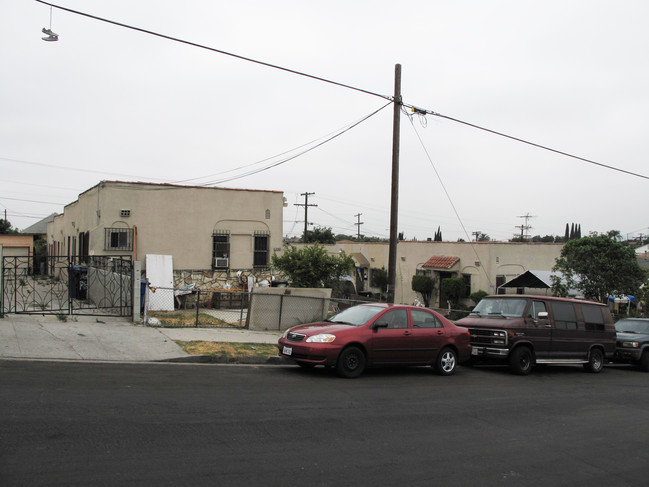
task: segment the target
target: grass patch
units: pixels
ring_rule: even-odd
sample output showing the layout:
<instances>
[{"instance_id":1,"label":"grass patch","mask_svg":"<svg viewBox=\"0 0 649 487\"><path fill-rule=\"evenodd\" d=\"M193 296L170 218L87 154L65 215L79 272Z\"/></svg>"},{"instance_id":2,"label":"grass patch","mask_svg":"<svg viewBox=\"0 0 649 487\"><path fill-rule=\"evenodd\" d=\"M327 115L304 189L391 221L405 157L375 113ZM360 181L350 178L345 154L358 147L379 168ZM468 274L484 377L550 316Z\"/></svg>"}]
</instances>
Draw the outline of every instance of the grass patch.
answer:
<instances>
[{"instance_id":1,"label":"grass patch","mask_svg":"<svg viewBox=\"0 0 649 487\"><path fill-rule=\"evenodd\" d=\"M278 356L278 350L277 346L273 344L257 343L237 343L221 342L199 341L175 341L186 353L193 355L205 355L217 357L223 357L229 361L242 358L256 357L261 358L268 358Z\"/></svg>"},{"instance_id":2,"label":"grass patch","mask_svg":"<svg viewBox=\"0 0 649 487\"><path fill-rule=\"evenodd\" d=\"M158 319L162 325L179 327L184 326L196 326L196 311L186 310L188 311L148 312L148 317L152 317ZM208 314L203 313L199 313L198 318L198 324L206 326L226 327L237 326L241 327L240 322L233 323L229 323L225 321Z\"/></svg>"}]
</instances>

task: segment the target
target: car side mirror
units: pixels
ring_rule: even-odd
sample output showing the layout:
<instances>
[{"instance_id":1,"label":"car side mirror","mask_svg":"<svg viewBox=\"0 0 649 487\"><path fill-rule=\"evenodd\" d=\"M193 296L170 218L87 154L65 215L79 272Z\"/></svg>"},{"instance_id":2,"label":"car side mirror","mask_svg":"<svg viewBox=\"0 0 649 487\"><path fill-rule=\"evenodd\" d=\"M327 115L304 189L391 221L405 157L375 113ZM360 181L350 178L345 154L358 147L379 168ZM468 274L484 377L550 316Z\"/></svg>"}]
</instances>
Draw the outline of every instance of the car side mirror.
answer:
<instances>
[{"instance_id":1,"label":"car side mirror","mask_svg":"<svg viewBox=\"0 0 649 487\"><path fill-rule=\"evenodd\" d=\"M371 325L371 329L375 330L381 328L388 328L388 323L386 322L376 322Z\"/></svg>"}]
</instances>

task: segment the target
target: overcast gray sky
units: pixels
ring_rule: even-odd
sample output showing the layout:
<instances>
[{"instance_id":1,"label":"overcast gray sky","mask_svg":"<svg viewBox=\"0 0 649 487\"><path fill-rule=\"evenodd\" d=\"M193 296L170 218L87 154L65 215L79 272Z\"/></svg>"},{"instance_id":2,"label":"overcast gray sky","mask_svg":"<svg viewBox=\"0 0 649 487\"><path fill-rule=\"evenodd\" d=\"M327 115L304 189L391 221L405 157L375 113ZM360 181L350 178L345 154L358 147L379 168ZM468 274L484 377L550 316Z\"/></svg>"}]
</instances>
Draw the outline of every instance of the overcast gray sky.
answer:
<instances>
[{"instance_id":1,"label":"overcast gray sky","mask_svg":"<svg viewBox=\"0 0 649 487\"><path fill-rule=\"evenodd\" d=\"M649 130L649 3L643 0L447 1L251 1L223 2L211 0L54 0L57 5L313 75L390 97L394 91L394 66L401 63L403 102L633 173L648 176ZM80 193L102 180L146 181L204 185L279 163L370 115L388 102L378 97L54 9L50 28L60 36L59 42L43 42L41 28L50 26L50 7L31 0L2 0L0 7L0 209L16 228L24 228L76 199ZM457 240L479 230L500 241L511 238L529 215L530 235L563 235L566 223L580 223L583 235L617 229L626 237L649 234L649 180L536 148L439 117L401 115L399 230L409 239L432 237L439 225L445 240ZM309 221L338 233L356 234L356 215L361 213L361 234L383 237L389 236L392 105L343 134L300 156L253 175L218 183L219 187L283 190L289 204L284 213L284 235L301 235L304 217L301 193L310 192ZM191 211L191 201L177 201Z\"/></svg>"}]
</instances>

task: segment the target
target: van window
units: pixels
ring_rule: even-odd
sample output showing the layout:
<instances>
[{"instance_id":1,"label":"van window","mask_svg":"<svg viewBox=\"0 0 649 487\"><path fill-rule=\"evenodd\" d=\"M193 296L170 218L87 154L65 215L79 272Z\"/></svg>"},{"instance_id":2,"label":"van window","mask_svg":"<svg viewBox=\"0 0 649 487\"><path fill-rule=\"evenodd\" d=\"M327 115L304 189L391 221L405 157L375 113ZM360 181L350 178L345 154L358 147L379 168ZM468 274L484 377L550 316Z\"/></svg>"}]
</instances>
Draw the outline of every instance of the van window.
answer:
<instances>
[{"instance_id":1,"label":"van window","mask_svg":"<svg viewBox=\"0 0 649 487\"><path fill-rule=\"evenodd\" d=\"M584 304L582 304L582 310L584 318L585 326L586 330L595 331L605 331L605 326L604 319L601 307L599 306Z\"/></svg>"},{"instance_id":2,"label":"van window","mask_svg":"<svg viewBox=\"0 0 649 487\"><path fill-rule=\"evenodd\" d=\"M544 302L542 301L533 301L529 311L528 316L534 319L537 319L540 312L546 312L547 310Z\"/></svg>"},{"instance_id":3,"label":"van window","mask_svg":"<svg viewBox=\"0 0 649 487\"><path fill-rule=\"evenodd\" d=\"M577 330L577 319L574 307L572 303L562 302L552 302L551 304L555 322L556 329L571 330Z\"/></svg>"}]
</instances>

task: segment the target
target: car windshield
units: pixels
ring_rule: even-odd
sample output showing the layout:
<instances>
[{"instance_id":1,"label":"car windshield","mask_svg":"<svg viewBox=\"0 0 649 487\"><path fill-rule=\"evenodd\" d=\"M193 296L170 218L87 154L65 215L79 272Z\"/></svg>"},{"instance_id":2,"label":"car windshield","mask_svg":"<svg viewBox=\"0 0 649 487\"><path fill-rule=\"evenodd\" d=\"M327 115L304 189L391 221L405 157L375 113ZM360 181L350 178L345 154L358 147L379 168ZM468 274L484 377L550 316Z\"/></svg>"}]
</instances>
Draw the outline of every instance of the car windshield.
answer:
<instances>
[{"instance_id":1,"label":"car windshield","mask_svg":"<svg viewBox=\"0 0 649 487\"><path fill-rule=\"evenodd\" d=\"M520 317L522 317L527 301L526 299L511 298L507 299L501 298L483 298L478 304L471 313L472 315L487 316Z\"/></svg>"},{"instance_id":2,"label":"car windshield","mask_svg":"<svg viewBox=\"0 0 649 487\"><path fill-rule=\"evenodd\" d=\"M615 324L616 331L621 332L634 333L649 334L649 320L638 320L622 319Z\"/></svg>"},{"instance_id":3,"label":"car windshield","mask_svg":"<svg viewBox=\"0 0 649 487\"><path fill-rule=\"evenodd\" d=\"M354 306L339 313L326 320L329 322L345 324L356 326L362 326L375 316L385 309L385 308L377 306Z\"/></svg>"}]
</instances>

